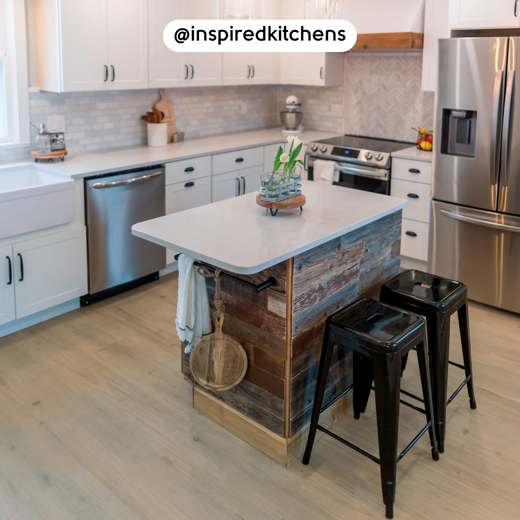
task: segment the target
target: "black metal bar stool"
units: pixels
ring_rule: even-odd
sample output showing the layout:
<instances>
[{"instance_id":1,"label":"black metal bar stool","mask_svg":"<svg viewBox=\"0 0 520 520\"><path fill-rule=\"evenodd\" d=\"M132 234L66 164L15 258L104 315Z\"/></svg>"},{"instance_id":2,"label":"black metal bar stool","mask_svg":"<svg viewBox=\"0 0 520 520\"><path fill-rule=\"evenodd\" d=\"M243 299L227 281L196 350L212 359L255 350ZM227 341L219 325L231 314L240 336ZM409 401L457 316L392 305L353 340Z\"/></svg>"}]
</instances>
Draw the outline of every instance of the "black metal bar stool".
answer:
<instances>
[{"instance_id":1,"label":"black metal bar stool","mask_svg":"<svg viewBox=\"0 0 520 520\"><path fill-rule=\"evenodd\" d=\"M303 462L308 465L317 429L323 432L381 465L382 488L387 518L393 518L396 484L396 465L423 434L429 431L433 460L439 459L432 414L432 399L427 360L426 333L424 319L414 314L364 298L337 312L327 320L308 439ZM379 458L338 436L318 424L320 414L353 388L355 417L364 412L373 379L375 384ZM412 408L426 414L427 424L409 445L398 455L398 432L399 410L400 400L401 365L403 356L415 347L417 351L425 406L425 411L410 404ZM322 404L333 351L335 345L343 346L354 351L354 384L323 406Z\"/></svg>"},{"instance_id":2,"label":"black metal bar stool","mask_svg":"<svg viewBox=\"0 0 520 520\"><path fill-rule=\"evenodd\" d=\"M382 287L380 301L420 315L426 318L428 338L433 400L437 437L440 453L444 452L444 446L446 434L446 408L463 388L467 384L471 409L476 409L476 403L473 382L467 296L467 287L462 283L415 270L408 270L401 273ZM449 360L450 316L457 311L463 352L464 366L450 361ZM452 395L448 398L447 394L448 368L450 364L465 371L466 378Z\"/></svg>"}]
</instances>

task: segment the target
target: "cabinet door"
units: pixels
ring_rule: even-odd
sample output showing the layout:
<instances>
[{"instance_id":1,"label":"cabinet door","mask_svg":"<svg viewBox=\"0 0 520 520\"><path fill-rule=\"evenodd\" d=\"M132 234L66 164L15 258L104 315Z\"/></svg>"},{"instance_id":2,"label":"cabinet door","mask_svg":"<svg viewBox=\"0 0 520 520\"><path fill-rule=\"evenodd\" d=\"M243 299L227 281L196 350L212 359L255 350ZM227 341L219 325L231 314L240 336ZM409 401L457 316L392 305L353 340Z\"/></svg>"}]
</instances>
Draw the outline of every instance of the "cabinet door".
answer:
<instances>
[{"instance_id":1,"label":"cabinet door","mask_svg":"<svg viewBox=\"0 0 520 520\"><path fill-rule=\"evenodd\" d=\"M86 228L82 227L18 243L13 245L14 268L16 299L16 315L18 319L85 295L88 291L87 273Z\"/></svg>"},{"instance_id":2,"label":"cabinet door","mask_svg":"<svg viewBox=\"0 0 520 520\"><path fill-rule=\"evenodd\" d=\"M107 0L68 0L59 2L59 14L61 21L61 29L62 75L63 81L62 88L63 92L103 90L107 88L108 59L107 42Z\"/></svg>"},{"instance_id":3,"label":"cabinet door","mask_svg":"<svg viewBox=\"0 0 520 520\"><path fill-rule=\"evenodd\" d=\"M242 170L236 172L239 176L241 184L241 195L249 193L258 192L261 184L260 180L260 176L263 174L264 170L262 166L259 166L251 168Z\"/></svg>"},{"instance_id":4,"label":"cabinet door","mask_svg":"<svg viewBox=\"0 0 520 520\"><path fill-rule=\"evenodd\" d=\"M16 318L15 309L15 293L14 288L15 284L12 246L6 246L0 247L0 325L12 321Z\"/></svg>"},{"instance_id":5,"label":"cabinet door","mask_svg":"<svg viewBox=\"0 0 520 520\"><path fill-rule=\"evenodd\" d=\"M107 0L108 44L109 88L115 90L148 88L148 55L147 0Z\"/></svg>"},{"instance_id":6,"label":"cabinet door","mask_svg":"<svg viewBox=\"0 0 520 520\"><path fill-rule=\"evenodd\" d=\"M182 3L183 11L183 19L188 20L208 20L217 19L219 2L216 0L169 0L172 2Z\"/></svg>"},{"instance_id":7,"label":"cabinet door","mask_svg":"<svg viewBox=\"0 0 520 520\"><path fill-rule=\"evenodd\" d=\"M283 83L301 85L315 85L320 86L324 85L325 53L285 53L282 57L284 64L282 68Z\"/></svg>"},{"instance_id":8,"label":"cabinet door","mask_svg":"<svg viewBox=\"0 0 520 520\"><path fill-rule=\"evenodd\" d=\"M250 83L250 79L252 75L252 67L251 69L252 62L250 53L224 53L223 60L223 85L245 85Z\"/></svg>"},{"instance_id":9,"label":"cabinet door","mask_svg":"<svg viewBox=\"0 0 520 520\"><path fill-rule=\"evenodd\" d=\"M222 53L183 53L183 78L188 78L183 80L183 86L217 86L222 85Z\"/></svg>"},{"instance_id":10,"label":"cabinet door","mask_svg":"<svg viewBox=\"0 0 520 520\"><path fill-rule=\"evenodd\" d=\"M241 186L240 171L233 171L235 172L224 173L219 175L213 176L212 185L212 201L216 202L238 196L242 190Z\"/></svg>"},{"instance_id":11,"label":"cabinet door","mask_svg":"<svg viewBox=\"0 0 520 520\"><path fill-rule=\"evenodd\" d=\"M516 0L452 0L450 6L450 25L452 29L460 28L467 29L474 29L497 28L518 27L520 24L518 16L520 7L516 5Z\"/></svg>"},{"instance_id":12,"label":"cabinet door","mask_svg":"<svg viewBox=\"0 0 520 520\"><path fill-rule=\"evenodd\" d=\"M166 186L166 214L171 214L187 210L207 204L211 203L211 176L174 184Z\"/></svg>"},{"instance_id":13,"label":"cabinet door","mask_svg":"<svg viewBox=\"0 0 520 520\"><path fill-rule=\"evenodd\" d=\"M278 54L267 52L265 53L253 53L249 54L250 58L249 60L252 66L252 71L250 84L271 84L278 83L279 77L278 71L280 64Z\"/></svg>"},{"instance_id":14,"label":"cabinet door","mask_svg":"<svg viewBox=\"0 0 520 520\"><path fill-rule=\"evenodd\" d=\"M163 35L165 27L172 21L178 19L182 19L182 3L169 0L149 0L148 7L148 27L149 49L149 88L160 88L177 87L182 85L184 80L183 59L182 53L174 52L167 48L164 42Z\"/></svg>"}]
</instances>

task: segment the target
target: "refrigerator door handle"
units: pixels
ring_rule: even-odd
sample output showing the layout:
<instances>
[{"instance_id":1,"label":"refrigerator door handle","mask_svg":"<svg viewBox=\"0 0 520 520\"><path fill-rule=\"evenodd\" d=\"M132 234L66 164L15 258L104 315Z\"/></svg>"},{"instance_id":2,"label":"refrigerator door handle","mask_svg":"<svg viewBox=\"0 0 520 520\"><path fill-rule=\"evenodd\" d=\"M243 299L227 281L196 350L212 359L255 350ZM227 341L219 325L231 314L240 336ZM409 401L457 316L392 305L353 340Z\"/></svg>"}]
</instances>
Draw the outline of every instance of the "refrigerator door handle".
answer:
<instances>
[{"instance_id":1,"label":"refrigerator door handle","mask_svg":"<svg viewBox=\"0 0 520 520\"><path fill-rule=\"evenodd\" d=\"M520 233L520 227L513 226L505 224L501 224L477 218L462 214L457 214L441 208L440 213L450 218L461 221L493 228L499 230L503 231Z\"/></svg>"},{"instance_id":2,"label":"refrigerator door handle","mask_svg":"<svg viewBox=\"0 0 520 520\"><path fill-rule=\"evenodd\" d=\"M510 137L512 112L513 106L513 100L515 84L515 71L511 69L508 73L505 101L504 118L502 140L502 158L503 176L501 176L501 185L505 188L508 184L511 157L511 141Z\"/></svg>"},{"instance_id":3,"label":"refrigerator door handle","mask_svg":"<svg viewBox=\"0 0 520 520\"><path fill-rule=\"evenodd\" d=\"M494 88L494 95L492 121L491 144L491 176L490 181L492 186L498 184L499 158L499 149L498 151L499 141L498 137L500 130L499 126L501 121L501 101L503 89L504 71L500 71L496 73Z\"/></svg>"}]
</instances>

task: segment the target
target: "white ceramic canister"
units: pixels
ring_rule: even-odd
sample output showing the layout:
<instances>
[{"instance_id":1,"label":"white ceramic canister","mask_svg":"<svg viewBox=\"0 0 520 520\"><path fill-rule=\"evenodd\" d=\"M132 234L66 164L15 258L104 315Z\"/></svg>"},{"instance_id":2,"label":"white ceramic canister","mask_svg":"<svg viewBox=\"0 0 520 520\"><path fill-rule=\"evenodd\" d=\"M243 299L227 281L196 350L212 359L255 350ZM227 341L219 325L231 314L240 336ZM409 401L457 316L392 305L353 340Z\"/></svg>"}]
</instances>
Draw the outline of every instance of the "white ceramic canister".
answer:
<instances>
[{"instance_id":1,"label":"white ceramic canister","mask_svg":"<svg viewBox=\"0 0 520 520\"><path fill-rule=\"evenodd\" d=\"M162 123L147 123L147 132L148 146L155 147L159 147L166 146L167 144L168 133L167 132L168 122Z\"/></svg>"}]
</instances>

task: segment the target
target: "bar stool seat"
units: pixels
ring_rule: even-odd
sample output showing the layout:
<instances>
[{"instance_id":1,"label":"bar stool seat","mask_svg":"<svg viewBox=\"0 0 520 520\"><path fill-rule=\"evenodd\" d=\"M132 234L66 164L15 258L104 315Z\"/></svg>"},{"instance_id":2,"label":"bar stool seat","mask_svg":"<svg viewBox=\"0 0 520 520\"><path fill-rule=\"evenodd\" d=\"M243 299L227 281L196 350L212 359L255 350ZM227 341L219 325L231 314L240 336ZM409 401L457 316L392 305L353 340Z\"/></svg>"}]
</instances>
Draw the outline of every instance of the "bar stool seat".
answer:
<instances>
[{"instance_id":1,"label":"bar stool seat","mask_svg":"<svg viewBox=\"0 0 520 520\"><path fill-rule=\"evenodd\" d=\"M436 430L440 453L444 452L446 433L446 408L467 384L471 409L476 409L476 402L474 393L469 326L467 288L463 283L416 270L406 270L382 286L380 300L385 303L425 317L427 325L431 378ZM463 352L464 366L450 361L449 360L450 317L457 311ZM449 399L447 393L448 368L450 364L464 370L467 377Z\"/></svg>"},{"instance_id":2,"label":"bar stool seat","mask_svg":"<svg viewBox=\"0 0 520 520\"><path fill-rule=\"evenodd\" d=\"M382 488L387 518L393 518L396 484L396 467L398 462L427 430L429 433L433 459L438 461L439 457L433 422L432 399L427 361L426 332L424 319L418 315L368 299L362 299L332 315L327 321L318 375L308 440L303 460L308 465L317 429L323 432L380 464ZM379 454L378 458L328 430L318 424L320 414L352 388L355 418L364 412L373 381L375 385ZM415 347L418 357L425 410L410 406L426 415L427 424L409 445L398 456L398 427L400 403L409 404L400 400L401 365L403 357ZM336 344L354 351L354 384L323 406L323 399L333 351Z\"/></svg>"}]
</instances>

